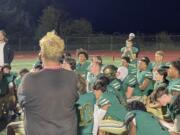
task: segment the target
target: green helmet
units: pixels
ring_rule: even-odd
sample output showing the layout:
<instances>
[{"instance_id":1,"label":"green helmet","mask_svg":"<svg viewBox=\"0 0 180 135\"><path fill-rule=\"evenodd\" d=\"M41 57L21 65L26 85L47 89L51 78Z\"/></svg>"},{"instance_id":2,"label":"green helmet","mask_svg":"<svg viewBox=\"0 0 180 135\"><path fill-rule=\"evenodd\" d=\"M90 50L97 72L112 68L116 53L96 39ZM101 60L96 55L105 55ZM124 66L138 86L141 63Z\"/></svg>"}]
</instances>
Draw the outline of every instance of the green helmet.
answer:
<instances>
[{"instance_id":1,"label":"green helmet","mask_svg":"<svg viewBox=\"0 0 180 135\"><path fill-rule=\"evenodd\" d=\"M112 65L108 65L103 69L103 73L105 77L106 76L109 80L112 80L116 78L116 72L118 68L116 66Z\"/></svg>"}]
</instances>

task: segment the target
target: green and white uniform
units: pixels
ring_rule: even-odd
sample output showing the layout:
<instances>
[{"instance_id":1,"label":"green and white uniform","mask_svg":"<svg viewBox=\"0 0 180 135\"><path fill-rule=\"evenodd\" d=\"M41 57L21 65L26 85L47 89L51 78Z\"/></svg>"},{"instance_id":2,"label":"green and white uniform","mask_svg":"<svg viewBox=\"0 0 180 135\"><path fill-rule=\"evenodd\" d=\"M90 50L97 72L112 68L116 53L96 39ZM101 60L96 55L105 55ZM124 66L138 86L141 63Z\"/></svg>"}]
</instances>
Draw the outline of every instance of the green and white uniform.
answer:
<instances>
[{"instance_id":1,"label":"green and white uniform","mask_svg":"<svg viewBox=\"0 0 180 135\"><path fill-rule=\"evenodd\" d=\"M172 120L174 120L178 114L180 117L180 108L175 105L174 104L174 103L178 96L173 96L172 100L170 104L168 104L168 112L170 115Z\"/></svg>"},{"instance_id":2,"label":"green and white uniform","mask_svg":"<svg viewBox=\"0 0 180 135\"><path fill-rule=\"evenodd\" d=\"M90 135L92 134L93 124L93 118L94 106L96 102L96 100L95 96L92 92L90 93L91 92L87 93L80 95L80 96L76 104L77 104L78 109L79 127L79 135Z\"/></svg>"},{"instance_id":3,"label":"green and white uniform","mask_svg":"<svg viewBox=\"0 0 180 135\"><path fill-rule=\"evenodd\" d=\"M153 68L153 63L150 62L148 65L147 70L152 72Z\"/></svg>"},{"instance_id":4,"label":"green and white uniform","mask_svg":"<svg viewBox=\"0 0 180 135\"><path fill-rule=\"evenodd\" d=\"M137 79L139 86L138 84L135 89L133 95L134 96L146 96L151 93L148 92L153 91L153 86L152 73L150 71L146 70L147 71L138 71L137 74ZM141 85L145 79L148 79L149 81L149 83L146 89L145 90L141 90L139 87L140 84Z\"/></svg>"},{"instance_id":5,"label":"green and white uniform","mask_svg":"<svg viewBox=\"0 0 180 135\"><path fill-rule=\"evenodd\" d=\"M121 83L118 79L114 79L113 82L112 80L108 86L106 86L110 89L107 89L107 93L108 92L116 93L116 90L119 94L120 93L121 87Z\"/></svg>"},{"instance_id":6,"label":"green and white uniform","mask_svg":"<svg viewBox=\"0 0 180 135\"><path fill-rule=\"evenodd\" d=\"M87 74L89 70L90 62L86 61L85 63L81 64L78 62L76 66L76 72L81 74L84 78L87 78Z\"/></svg>"},{"instance_id":7,"label":"green and white uniform","mask_svg":"<svg viewBox=\"0 0 180 135\"><path fill-rule=\"evenodd\" d=\"M135 88L135 87L137 84L137 80L135 76L131 74L129 75L123 80L122 84L122 88L121 92L123 97L127 96L126 95L127 89L128 87Z\"/></svg>"},{"instance_id":8,"label":"green and white uniform","mask_svg":"<svg viewBox=\"0 0 180 135\"><path fill-rule=\"evenodd\" d=\"M9 82L14 82L15 78L16 80L17 74L16 72L11 72L8 74L3 75L5 76L5 77L8 81Z\"/></svg>"},{"instance_id":9,"label":"green and white uniform","mask_svg":"<svg viewBox=\"0 0 180 135\"><path fill-rule=\"evenodd\" d=\"M125 116L126 116L127 112L127 109L122 105L121 105L116 97L113 93L104 92L96 102L96 103L100 109L102 107L105 105L110 104L110 106L107 111L105 116L107 117L111 117L113 120L122 121L123 121Z\"/></svg>"},{"instance_id":10,"label":"green and white uniform","mask_svg":"<svg viewBox=\"0 0 180 135\"><path fill-rule=\"evenodd\" d=\"M17 76L17 73L13 72L8 73L10 74L6 74L3 76L7 79L9 87L9 88L13 88L15 85L15 80Z\"/></svg>"},{"instance_id":11,"label":"green and white uniform","mask_svg":"<svg viewBox=\"0 0 180 135\"><path fill-rule=\"evenodd\" d=\"M135 60L134 60L129 63L128 70L128 74L132 74L136 76L137 72L137 64L138 62L136 58Z\"/></svg>"},{"instance_id":12,"label":"green and white uniform","mask_svg":"<svg viewBox=\"0 0 180 135\"><path fill-rule=\"evenodd\" d=\"M38 59L37 59L34 64L33 67L34 68L38 66L42 65L42 61L41 61Z\"/></svg>"},{"instance_id":13,"label":"green and white uniform","mask_svg":"<svg viewBox=\"0 0 180 135\"><path fill-rule=\"evenodd\" d=\"M180 95L176 96L175 95L172 99L171 103L167 105L167 112L172 120L174 121L174 125L173 130L177 132L180 132L180 108L177 104L177 103L175 105L175 101L176 102L180 102L176 99L180 98Z\"/></svg>"},{"instance_id":14,"label":"green and white uniform","mask_svg":"<svg viewBox=\"0 0 180 135\"><path fill-rule=\"evenodd\" d=\"M171 80L169 83L168 88L167 86L169 93L170 93L174 91L176 91L180 92L180 78L176 78L178 79Z\"/></svg>"},{"instance_id":15,"label":"green and white uniform","mask_svg":"<svg viewBox=\"0 0 180 135\"><path fill-rule=\"evenodd\" d=\"M107 87L107 92L110 93L114 94L117 98L119 100L119 104L120 103L124 105L126 105L126 101L125 103L126 99L122 94L122 85L120 81L121 80L115 79L112 81L111 82Z\"/></svg>"},{"instance_id":16,"label":"green and white uniform","mask_svg":"<svg viewBox=\"0 0 180 135\"><path fill-rule=\"evenodd\" d=\"M163 82L159 81L156 81L154 85L154 90L158 90L156 89L162 86L165 87L167 87L167 84Z\"/></svg>"},{"instance_id":17,"label":"green and white uniform","mask_svg":"<svg viewBox=\"0 0 180 135\"><path fill-rule=\"evenodd\" d=\"M133 111L132 111L128 113L125 119L128 119L128 116L134 114L135 116L133 121L136 127L136 135L170 135L170 134L166 128L162 126L158 120L151 114L150 113L137 110Z\"/></svg>"},{"instance_id":18,"label":"green and white uniform","mask_svg":"<svg viewBox=\"0 0 180 135\"><path fill-rule=\"evenodd\" d=\"M132 47L132 51L131 52L129 51L128 50L124 56L128 56L131 60L133 57L132 55L134 55L138 52L138 48L134 47ZM121 51L120 49L121 53L124 53L127 47L123 47L122 49L121 47Z\"/></svg>"}]
</instances>

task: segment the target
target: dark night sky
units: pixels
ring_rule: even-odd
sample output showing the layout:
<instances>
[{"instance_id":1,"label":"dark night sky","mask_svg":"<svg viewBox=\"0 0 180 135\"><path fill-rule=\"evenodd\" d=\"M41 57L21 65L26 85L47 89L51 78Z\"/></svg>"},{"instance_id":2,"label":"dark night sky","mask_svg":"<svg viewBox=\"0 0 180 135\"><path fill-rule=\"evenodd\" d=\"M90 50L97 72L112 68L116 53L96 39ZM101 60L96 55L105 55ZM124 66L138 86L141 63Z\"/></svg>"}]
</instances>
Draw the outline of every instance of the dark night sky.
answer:
<instances>
[{"instance_id":1,"label":"dark night sky","mask_svg":"<svg viewBox=\"0 0 180 135\"><path fill-rule=\"evenodd\" d=\"M65 0L61 0L60 3L64 2L63 3L65 9L75 18L85 18L92 23L95 30L96 31L109 33L118 32L120 33L133 32L156 33L162 31L166 31L170 33L180 33L180 0Z\"/></svg>"}]
</instances>

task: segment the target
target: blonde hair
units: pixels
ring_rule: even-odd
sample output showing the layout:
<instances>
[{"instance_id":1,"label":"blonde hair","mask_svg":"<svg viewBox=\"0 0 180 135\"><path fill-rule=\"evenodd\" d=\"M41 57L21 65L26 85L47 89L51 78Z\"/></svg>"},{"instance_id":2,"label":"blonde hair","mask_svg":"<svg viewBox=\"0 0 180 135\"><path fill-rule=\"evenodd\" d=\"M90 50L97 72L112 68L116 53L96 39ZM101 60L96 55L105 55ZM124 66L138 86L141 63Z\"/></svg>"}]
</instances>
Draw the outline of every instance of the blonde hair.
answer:
<instances>
[{"instance_id":1,"label":"blonde hair","mask_svg":"<svg viewBox=\"0 0 180 135\"><path fill-rule=\"evenodd\" d=\"M44 59L49 60L55 61L59 61L59 59L62 55L64 50L64 40L58 36L53 32L48 32L40 41L40 43L41 53L44 58Z\"/></svg>"}]
</instances>

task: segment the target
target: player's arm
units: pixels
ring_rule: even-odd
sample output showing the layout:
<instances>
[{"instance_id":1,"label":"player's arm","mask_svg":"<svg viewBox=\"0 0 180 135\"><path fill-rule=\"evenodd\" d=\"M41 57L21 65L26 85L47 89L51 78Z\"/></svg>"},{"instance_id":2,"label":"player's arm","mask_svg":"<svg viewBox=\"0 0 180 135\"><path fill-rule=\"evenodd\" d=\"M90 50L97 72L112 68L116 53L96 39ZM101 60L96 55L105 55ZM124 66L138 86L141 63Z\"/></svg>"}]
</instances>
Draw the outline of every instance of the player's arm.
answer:
<instances>
[{"instance_id":1,"label":"player's arm","mask_svg":"<svg viewBox=\"0 0 180 135\"><path fill-rule=\"evenodd\" d=\"M17 94L18 100L19 103L22 108L24 108L26 106L30 105L33 100L33 98L31 90L31 85L33 84L31 80L32 80L30 76L28 75L30 74L28 74L24 76L20 85L18 88Z\"/></svg>"},{"instance_id":2,"label":"player's arm","mask_svg":"<svg viewBox=\"0 0 180 135\"><path fill-rule=\"evenodd\" d=\"M122 54L122 56L126 56L126 54L128 51L127 47L123 47L121 50Z\"/></svg>"},{"instance_id":3,"label":"player's arm","mask_svg":"<svg viewBox=\"0 0 180 135\"><path fill-rule=\"evenodd\" d=\"M137 83L137 82L136 78L132 76L129 80L128 82L128 86L126 92L127 93L125 93L127 98L131 98L133 95L134 89Z\"/></svg>"},{"instance_id":4,"label":"player's arm","mask_svg":"<svg viewBox=\"0 0 180 135\"><path fill-rule=\"evenodd\" d=\"M133 94L134 88L130 87L128 87L126 92L126 96L127 98L131 98Z\"/></svg>"},{"instance_id":5,"label":"player's arm","mask_svg":"<svg viewBox=\"0 0 180 135\"><path fill-rule=\"evenodd\" d=\"M134 121L131 121L129 125L129 135L136 135L136 127L134 123Z\"/></svg>"},{"instance_id":6,"label":"player's arm","mask_svg":"<svg viewBox=\"0 0 180 135\"><path fill-rule=\"evenodd\" d=\"M148 87L149 83L149 79L145 78L142 84L139 85L139 88L142 90L144 90Z\"/></svg>"},{"instance_id":7,"label":"player's arm","mask_svg":"<svg viewBox=\"0 0 180 135\"><path fill-rule=\"evenodd\" d=\"M180 135L180 132L178 132L174 131L174 126L176 126L172 123L169 123L163 120L160 120L160 123L169 130L170 135Z\"/></svg>"},{"instance_id":8,"label":"player's arm","mask_svg":"<svg viewBox=\"0 0 180 135\"><path fill-rule=\"evenodd\" d=\"M170 135L180 135L180 133L170 132Z\"/></svg>"},{"instance_id":9,"label":"player's arm","mask_svg":"<svg viewBox=\"0 0 180 135\"><path fill-rule=\"evenodd\" d=\"M173 124L174 133L172 130L172 133L176 135L180 135L180 115L177 115L174 120L174 126Z\"/></svg>"},{"instance_id":10,"label":"player's arm","mask_svg":"<svg viewBox=\"0 0 180 135\"><path fill-rule=\"evenodd\" d=\"M97 105L95 105L94 110L94 118L93 131L93 135L97 135L100 121L103 119L106 114L109 107L110 107L110 102L109 104L108 100L103 100L106 101L102 104L101 105L100 109Z\"/></svg>"},{"instance_id":11,"label":"player's arm","mask_svg":"<svg viewBox=\"0 0 180 135\"><path fill-rule=\"evenodd\" d=\"M171 130L172 132L173 128L173 123L170 123L163 120L160 120L160 123L169 130Z\"/></svg>"}]
</instances>

